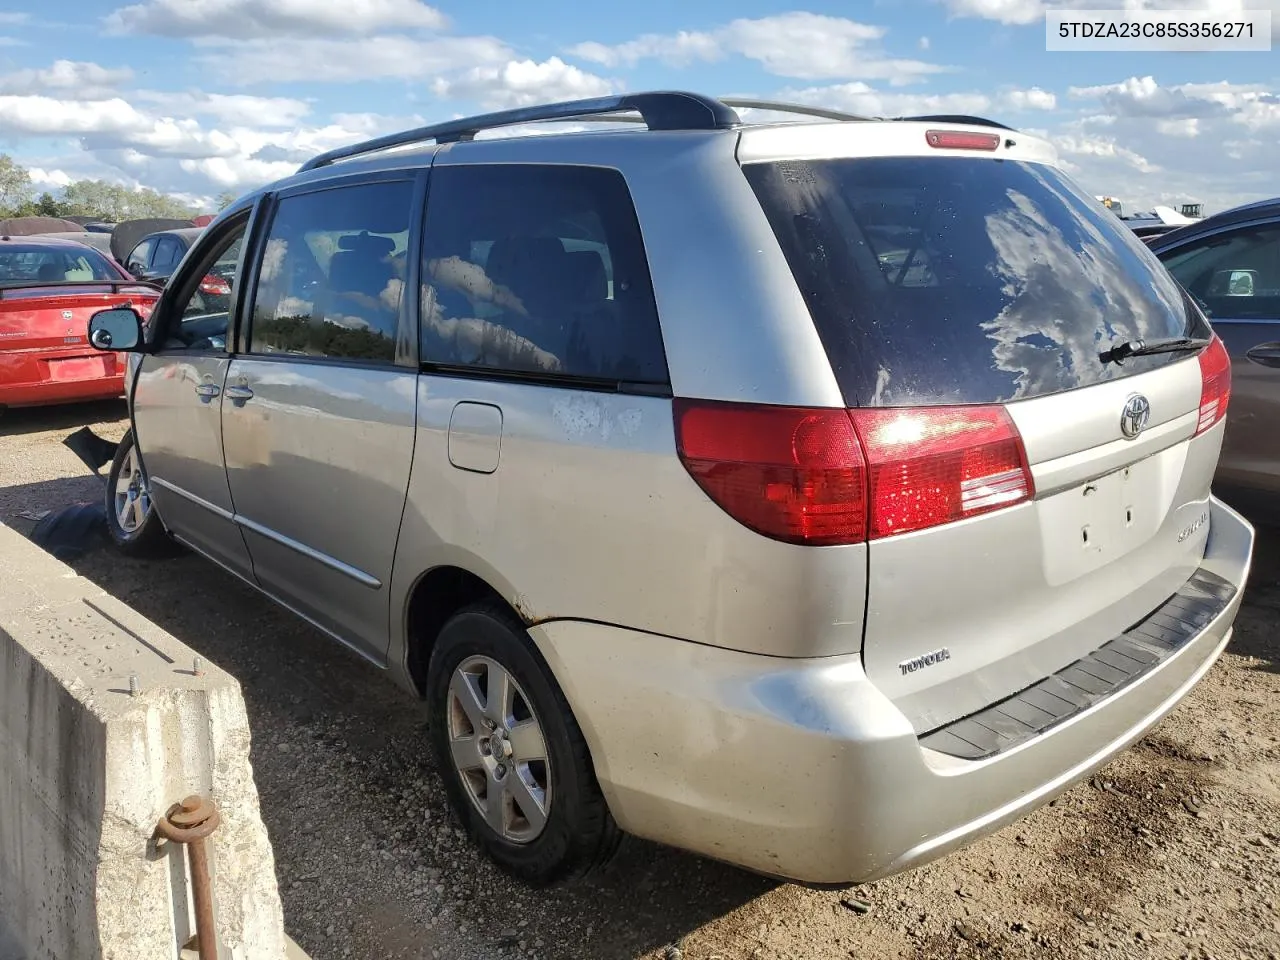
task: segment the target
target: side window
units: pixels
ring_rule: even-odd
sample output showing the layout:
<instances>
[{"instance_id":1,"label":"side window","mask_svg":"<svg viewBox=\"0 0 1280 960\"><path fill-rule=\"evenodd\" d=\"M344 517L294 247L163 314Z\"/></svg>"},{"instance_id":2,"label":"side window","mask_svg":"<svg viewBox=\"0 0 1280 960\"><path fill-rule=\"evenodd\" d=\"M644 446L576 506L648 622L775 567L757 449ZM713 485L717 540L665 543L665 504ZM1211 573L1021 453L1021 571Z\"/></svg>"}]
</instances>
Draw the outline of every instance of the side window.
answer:
<instances>
[{"instance_id":1,"label":"side window","mask_svg":"<svg viewBox=\"0 0 1280 960\"><path fill-rule=\"evenodd\" d=\"M388 181L333 188L281 198L264 247L252 314L249 349L254 354L281 354L393 362L399 325L413 191L412 181Z\"/></svg>"},{"instance_id":2,"label":"side window","mask_svg":"<svg viewBox=\"0 0 1280 960\"><path fill-rule=\"evenodd\" d=\"M1236 232L1211 236L1180 249L1166 259L1166 265L1175 278L1207 307L1211 318L1280 320L1280 225L1244 228Z\"/></svg>"},{"instance_id":3,"label":"side window","mask_svg":"<svg viewBox=\"0 0 1280 960\"><path fill-rule=\"evenodd\" d=\"M526 165L435 167L430 181L423 252L421 303L421 354L424 361L446 365L598 379L666 383L668 375L655 303L638 223L622 174L602 168Z\"/></svg>"},{"instance_id":4,"label":"side window","mask_svg":"<svg viewBox=\"0 0 1280 960\"><path fill-rule=\"evenodd\" d=\"M173 271L181 260L184 251L178 240L171 236L162 236L158 239L156 251L152 261L152 267L153 271L167 275Z\"/></svg>"},{"instance_id":5,"label":"side window","mask_svg":"<svg viewBox=\"0 0 1280 960\"><path fill-rule=\"evenodd\" d=\"M139 277L147 271L151 252L156 242L156 238L148 238L139 242L127 256L124 265L127 271L135 277Z\"/></svg>"},{"instance_id":6,"label":"side window","mask_svg":"<svg viewBox=\"0 0 1280 960\"><path fill-rule=\"evenodd\" d=\"M163 349L226 351L230 318L232 286L236 278L236 261L232 252L238 249L247 226L248 218L207 246L203 240L197 241L199 261L196 269L186 279L187 286L173 302L172 309L166 309Z\"/></svg>"}]
</instances>

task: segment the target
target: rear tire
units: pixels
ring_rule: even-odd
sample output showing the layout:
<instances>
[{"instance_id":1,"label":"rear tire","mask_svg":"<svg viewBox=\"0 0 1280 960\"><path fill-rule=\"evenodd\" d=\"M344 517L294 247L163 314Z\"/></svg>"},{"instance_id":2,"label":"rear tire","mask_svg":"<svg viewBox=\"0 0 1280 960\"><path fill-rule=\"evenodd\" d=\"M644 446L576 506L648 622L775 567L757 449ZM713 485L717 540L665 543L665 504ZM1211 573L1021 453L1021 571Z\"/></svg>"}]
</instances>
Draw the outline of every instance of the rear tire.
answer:
<instances>
[{"instance_id":1,"label":"rear tire","mask_svg":"<svg viewBox=\"0 0 1280 960\"><path fill-rule=\"evenodd\" d=\"M426 685L431 745L452 807L478 845L504 870L529 883L541 886L576 877L607 861L616 850L621 836L600 790L585 740L563 695L518 620L499 602L485 601L463 609L446 623L433 648ZM510 691L505 697L493 694L500 690Z\"/></svg>"},{"instance_id":2,"label":"rear tire","mask_svg":"<svg viewBox=\"0 0 1280 960\"><path fill-rule=\"evenodd\" d=\"M130 428L119 443L109 471L105 497L106 520L109 535L116 548L126 556L151 559L174 556L181 551L179 545L170 538L154 508L150 495L149 484Z\"/></svg>"}]
</instances>

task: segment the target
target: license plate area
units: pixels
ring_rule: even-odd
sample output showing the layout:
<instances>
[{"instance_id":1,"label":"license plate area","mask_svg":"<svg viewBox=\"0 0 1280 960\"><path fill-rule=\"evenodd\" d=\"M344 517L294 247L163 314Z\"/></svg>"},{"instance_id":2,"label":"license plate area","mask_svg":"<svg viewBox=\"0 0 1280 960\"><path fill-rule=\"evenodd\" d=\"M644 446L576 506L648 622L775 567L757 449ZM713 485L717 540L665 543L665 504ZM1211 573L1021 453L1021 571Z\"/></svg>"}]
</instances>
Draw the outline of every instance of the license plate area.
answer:
<instances>
[{"instance_id":1,"label":"license plate area","mask_svg":"<svg viewBox=\"0 0 1280 960\"><path fill-rule=\"evenodd\" d=\"M1159 455L1142 460L1054 495L1039 504L1046 576L1050 584L1065 583L1091 572L1128 553L1152 538L1160 528L1168 507Z\"/></svg>"},{"instance_id":2,"label":"license plate area","mask_svg":"<svg viewBox=\"0 0 1280 960\"><path fill-rule=\"evenodd\" d=\"M106 356L89 356L68 358L48 361L49 379L58 382L98 379L107 376L106 365Z\"/></svg>"}]
</instances>

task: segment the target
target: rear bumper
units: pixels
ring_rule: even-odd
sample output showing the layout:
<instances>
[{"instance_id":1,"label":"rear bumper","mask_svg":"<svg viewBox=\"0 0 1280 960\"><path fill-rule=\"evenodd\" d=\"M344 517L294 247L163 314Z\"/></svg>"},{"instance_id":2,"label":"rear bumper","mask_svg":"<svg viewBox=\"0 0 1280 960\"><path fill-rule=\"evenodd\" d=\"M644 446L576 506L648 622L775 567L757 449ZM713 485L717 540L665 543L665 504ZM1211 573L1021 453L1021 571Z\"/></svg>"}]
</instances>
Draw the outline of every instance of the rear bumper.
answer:
<instances>
[{"instance_id":1,"label":"rear bumper","mask_svg":"<svg viewBox=\"0 0 1280 960\"><path fill-rule=\"evenodd\" d=\"M69 349L18 351L0 353L0 407L16 407L113 398L124 395L125 361L111 354L86 353L86 347L81 346ZM53 374L50 364L65 360L78 360L87 356L101 360L106 375L60 379Z\"/></svg>"},{"instance_id":2,"label":"rear bumper","mask_svg":"<svg viewBox=\"0 0 1280 960\"><path fill-rule=\"evenodd\" d=\"M619 824L630 832L771 875L812 883L871 881L925 863L1019 818L1082 779L1141 737L1177 704L1213 663L1229 639L1252 556L1253 530L1237 513L1214 499L1203 571L1227 582L1217 610L1199 631L1125 686L1060 721L1039 735L979 761L964 759L924 747L906 717L865 678L859 656L801 660L756 656L588 623L564 621L540 625L530 631L562 686L588 740L602 787Z\"/></svg>"}]
</instances>

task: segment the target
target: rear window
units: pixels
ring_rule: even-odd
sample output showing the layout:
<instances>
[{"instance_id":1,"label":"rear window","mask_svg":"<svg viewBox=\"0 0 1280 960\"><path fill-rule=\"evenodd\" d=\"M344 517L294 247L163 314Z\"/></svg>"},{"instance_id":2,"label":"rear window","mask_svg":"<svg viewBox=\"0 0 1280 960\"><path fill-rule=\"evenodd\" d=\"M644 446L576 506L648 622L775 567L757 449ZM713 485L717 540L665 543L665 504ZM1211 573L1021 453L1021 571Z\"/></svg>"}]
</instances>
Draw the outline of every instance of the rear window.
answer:
<instances>
[{"instance_id":1,"label":"rear window","mask_svg":"<svg viewBox=\"0 0 1280 960\"><path fill-rule=\"evenodd\" d=\"M121 276L100 253L88 247L79 249L16 243L7 241L0 245L0 287L38 283L57 283L99 281L120 281Z\"/></svg>"},{"instance_id":2,"label":"rear window","mask_svg":"<svg viewBox=\"0 0 1280 960\"><path fill-rule=\"evenodd\" d=\"M1208 334L1203 322L1153 254L1119 220L1052 167L1015 161L959 157L896 157L757 163L744 167L805 298L848 405L855 406L1006 402L1069 390L1150 370L1186 357L1173 353L1104 364L1097 355L1113 344L1131 339Z\"/></svg>"}]
</instances>

